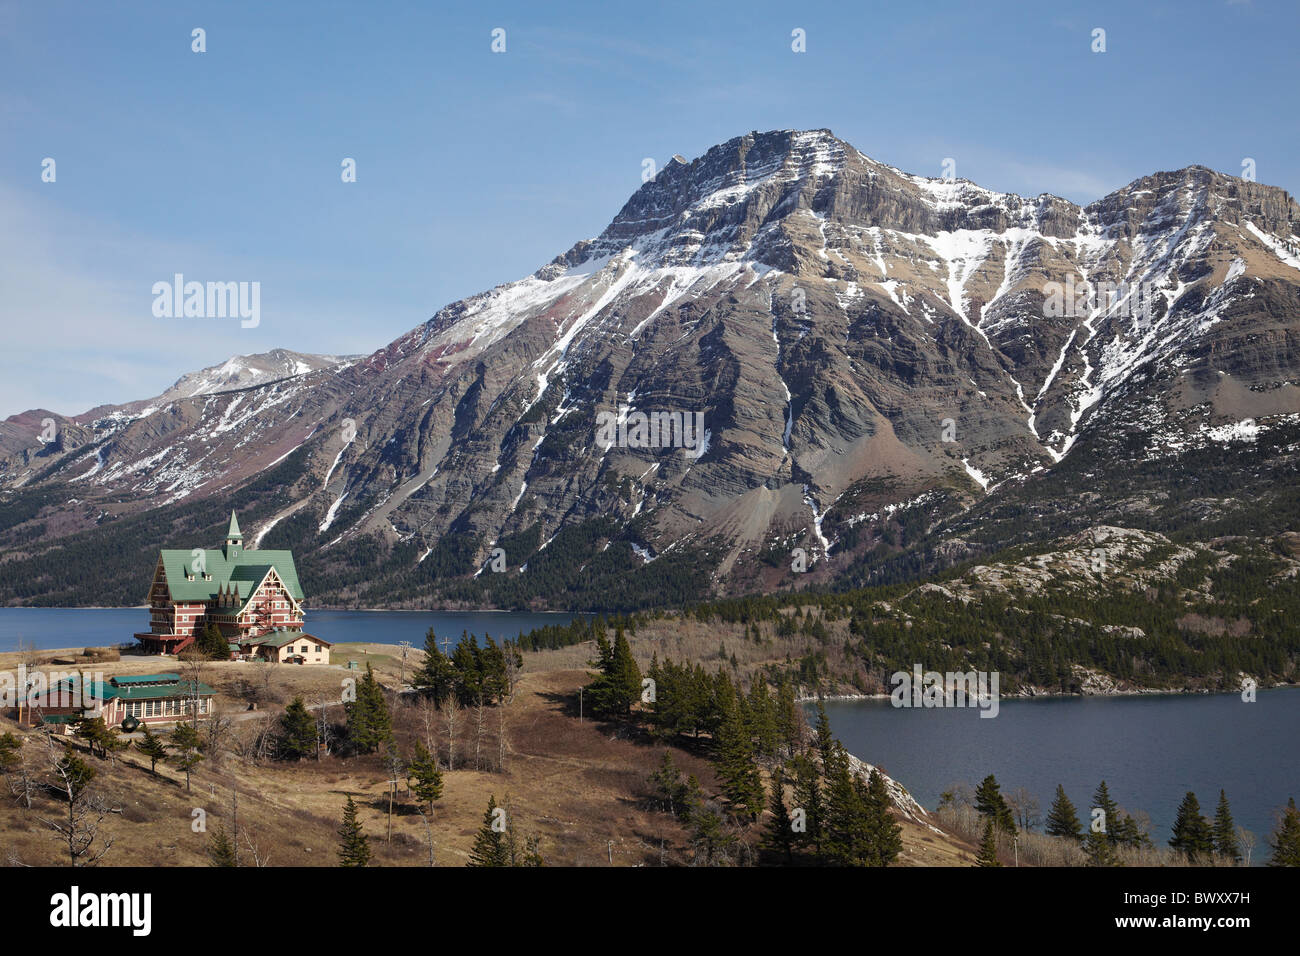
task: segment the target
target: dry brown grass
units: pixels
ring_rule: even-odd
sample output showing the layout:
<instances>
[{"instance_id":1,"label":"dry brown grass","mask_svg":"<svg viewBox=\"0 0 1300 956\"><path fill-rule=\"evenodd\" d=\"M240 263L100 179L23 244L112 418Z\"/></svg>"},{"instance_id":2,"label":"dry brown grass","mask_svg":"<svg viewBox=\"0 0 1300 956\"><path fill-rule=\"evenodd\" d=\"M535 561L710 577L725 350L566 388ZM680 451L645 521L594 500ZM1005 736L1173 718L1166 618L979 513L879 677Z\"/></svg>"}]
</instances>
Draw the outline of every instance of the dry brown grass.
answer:
<instances>
[{"instance_id":1,"label":"dry brown grass","mask_svg":"<svg viewBox=\"0 0 1300 956\"><path fill-rule=\"evenodd\" d=\"M689 863L685 831L673 817L650 808L648 780L664 749L636 733L576 717L576 694L590 676L584 664L591 649L572 648L529 656L514 699L506 708L506 767L498 769L497 712L487 711L482 770L470 768L475 734L474 711L462 711L458 723L457 770L444 774L444 796L435 809L433 828L437 865L464 865L490 796L508 800L519 832L538 836L547 865L611 865L648 865ZM191 831L193 809L205 809L209 833L218 823L231 824L231 795L238 792L240 827L272 865L335 865L340 811L348 793L354 795L378 865L427 865L426 827L408 795L401 793L388 841L387 775L378 756L253 763L228 753L217 767L206 761L194 773L192 794L185 793L183 777L172 767L161 767L153 778L142 755L131 751L114 764L93 758L99 776L95 784L121 812L111 815L103 827L116 841L102 865L205 865L208 835ZM6 797L0 804L0 863L11 858L26 864L60 865L59 846L39 818L58 811L57 802L45 796L28 812ZM903 865L967 865L974 852L960 841L904 821ZM204 679L220 690L219 710L242 715L233 733L248 736L261 720L275 719L279 708L247 715L237 687L251 669L269 665L205 664ZM319 693L337 701L342 667L271 666L280 698ZM421 711L415 703L394 706L395 731L404 753L426 733ZM717 630L686 626L680 635L658 638L659 656L687 657L699 642L717 638ZM366 655L356 645L342 648L343 655L369 659L382 680L395 687L400 663L384 645L372 645ZM672 751L683 774L695 774L707 792L717 792L710 763L686 742ZM181 669L174 660L127 658L105 673L138 673ZM44 751L39 734L28 733L25 750L35 763ZM435 720L434 741L446 757L440 717ZM761 646L744 656L747 664L764 659ZM407 660L407 674L420 658L417 651ZM649 649L638 639L637 650L649 661ZM240 853L248 864L252 855L245 844ZM342 720L341 708L334 707L330 717Z\"/></svg>"}]
</instances>

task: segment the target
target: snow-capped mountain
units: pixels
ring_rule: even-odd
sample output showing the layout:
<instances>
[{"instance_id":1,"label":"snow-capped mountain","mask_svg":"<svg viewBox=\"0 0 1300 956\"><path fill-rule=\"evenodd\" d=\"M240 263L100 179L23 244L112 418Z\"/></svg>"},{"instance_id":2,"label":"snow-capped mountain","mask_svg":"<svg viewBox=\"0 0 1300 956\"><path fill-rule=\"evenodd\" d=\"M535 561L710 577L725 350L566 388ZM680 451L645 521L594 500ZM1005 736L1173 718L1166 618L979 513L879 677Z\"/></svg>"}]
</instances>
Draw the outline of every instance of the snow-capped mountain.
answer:
<instances>
[{"instance_id":1,"label":"snow-capped mountain","mask_svg":"<svg viewBox=\"0 0 1300 956\"><path fill-rule=\"evenodd\" d=\"M959 180L917 178L871 159L825 130L748 133L687 162L677 157L636 192L600 236L580 242L532 275L443 308L427 322L370 356L214 394L206 387L55 455L9 486L69 490L0 535L1 548L38 522L73 529L165 506L198 516L212 497L247 510L250 537L303 551L332 599L379 603L428 601L430 595L497 603L565 599L598 587L608 604L637 603L646 589L666 600L705 590L782 586L842 574L869 578L871 565L910 543L926 542L919 564L970 553L972 534L948 541L944 529L999 508L1022 515L1081 508L1111 480L1156 463L1185 470L1199 449L1276 446L1276 455L1251 465L1255 481L1294 466L1300 403L1300 248L1293 232L1300 208L1285 191L1196 167L1150 175L1084 208L1054 196L1018 197ZM639 447L620 440L658 412L699 424L687 447ZM1020 521L982 549L1033 535Z\"/></svg>"}]
</instances>

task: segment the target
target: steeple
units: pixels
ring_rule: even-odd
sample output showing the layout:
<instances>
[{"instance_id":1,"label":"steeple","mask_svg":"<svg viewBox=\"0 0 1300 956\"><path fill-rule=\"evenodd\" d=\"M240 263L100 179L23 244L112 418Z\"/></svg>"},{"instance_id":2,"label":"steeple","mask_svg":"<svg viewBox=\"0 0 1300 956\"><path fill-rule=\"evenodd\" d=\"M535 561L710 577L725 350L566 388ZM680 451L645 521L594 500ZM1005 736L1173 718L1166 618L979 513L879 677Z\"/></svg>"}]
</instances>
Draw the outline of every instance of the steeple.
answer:
<instances>
[{"instance_id":1,"label":"steeple","mask_svg":"<svg viewBox=\"0 0 1300 956\"><path fill-rule=\"evenodd\" d=\"M243 548L243 536L238 524L235 512L232 508L230 523L223 550L227 559L232 561L239 556Z\"/></svg>"}]
</instances>

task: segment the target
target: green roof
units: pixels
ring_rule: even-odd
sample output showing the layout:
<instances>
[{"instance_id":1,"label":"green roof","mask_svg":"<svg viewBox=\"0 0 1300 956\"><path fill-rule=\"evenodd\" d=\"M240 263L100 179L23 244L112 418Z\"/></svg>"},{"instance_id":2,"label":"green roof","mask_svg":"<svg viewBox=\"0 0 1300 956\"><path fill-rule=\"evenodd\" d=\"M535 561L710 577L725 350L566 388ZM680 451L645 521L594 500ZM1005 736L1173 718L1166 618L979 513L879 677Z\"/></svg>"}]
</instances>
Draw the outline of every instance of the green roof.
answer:
<instances>
[{"instance_id":1,"label":"green roof","mask_svg":"<svg viewBox=\"0 0 1300 956\"><path fill-rule=\"evenodd\" d=\"M273 646L279 648L304 638L315 641L326 646L332 646L329 642L305 633L299 629L288 631L273 631L260 637L243 641L244 644L264 646Z\"/></svg>"},{"instance_id":2,"label":"green roof","mask_svg":"<svg viewBox=\"0 0 1300 956\"><path fill-rule=\"evenodd\" d=\"M234 510L232 510L229 528L227 535L227 539L237 539L242 541L243 537L238 524L236 514Z\"/></svg>"},{"instance_id":3,"label":"green roof","mask_svg":"<svg viewBox=\"0 0 1300 956\"><path fill-rule=\"evenodd\" d=\"M162 674L130 675L122 675L111 678L111 682L119 686L131 684L170 683L174 683L180 680L180 675L173 673L166 673Z\"/></svg>"},{"instance_id":4,"label":"green roof","mask_svg":"<svg viewBox=\"0 0 1300 956\"><path fill-rule=\"evenodd\" d=\"M86 696L103 701L114 699L131 700L142 700L191 695L193 683L174 674L158 674L111 678L110 682L86 681ZM71 689L78 686L80 678L72 677L58 682L45 692L32 694L28 699L37 699L56 693L58 687L65 686ZM216 692L209 685L199 682L198 693L203 696L212 696Z\"/></svg>"},{"instance_id":5,"label":"green roof","mask_svg":"<svg viewBox=\"0 0 1300 956\"><path fill-rule=\"evenodd\" d=\"M272 567L295 600L304 601L292 552L287 550L246 550L239 548L225 549L204 549L204 567L210 580L193 570L193 552L185 550L164 550L160 552L171 599L183 602L215 602L221 590L234 585L242 601L246 602ZM194 581L187 580L192 572Z\"/></svg>"}]
</instances>

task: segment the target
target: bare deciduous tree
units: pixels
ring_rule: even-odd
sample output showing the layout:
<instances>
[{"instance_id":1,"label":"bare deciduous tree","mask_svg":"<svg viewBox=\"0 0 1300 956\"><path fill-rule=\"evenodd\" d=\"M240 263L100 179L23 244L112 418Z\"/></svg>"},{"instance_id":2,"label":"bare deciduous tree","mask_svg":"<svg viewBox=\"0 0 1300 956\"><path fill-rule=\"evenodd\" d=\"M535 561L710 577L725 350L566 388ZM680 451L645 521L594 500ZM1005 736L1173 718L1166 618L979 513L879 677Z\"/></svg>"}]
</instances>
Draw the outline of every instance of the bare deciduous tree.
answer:
<instances>
[{"instance_id":1,"label":"bare deciduous tree","mask_svg":"<svg viewBox=\"0 0 1300 956\"><path fill-rule=\"evenodd\" d=\"M50 787L65 795L67 800L67 818L42 818L42 822L53 831L67 849L70 866L90 866L102 859L113 846L113 837L106 834L101 837L101 826L104 819L116 810L108 806L102 794L91 789L84 766L68 747L61 756L54 745L52 735L46 734L50 766Z\"/></svg>"},{"instance_id":2,"label":"bare deciduous tree","mask_svg":"<svg viewBox=\"0 0 1300 956\"><path fill-rule=\"evenodd\" d=\"M443 707L444 720L448 745L447 746L447 765L449 771L454 770L455 729L457 718L461 708L453 695L444 702Z\"/></svg>"}]
</instances>

